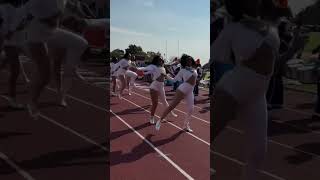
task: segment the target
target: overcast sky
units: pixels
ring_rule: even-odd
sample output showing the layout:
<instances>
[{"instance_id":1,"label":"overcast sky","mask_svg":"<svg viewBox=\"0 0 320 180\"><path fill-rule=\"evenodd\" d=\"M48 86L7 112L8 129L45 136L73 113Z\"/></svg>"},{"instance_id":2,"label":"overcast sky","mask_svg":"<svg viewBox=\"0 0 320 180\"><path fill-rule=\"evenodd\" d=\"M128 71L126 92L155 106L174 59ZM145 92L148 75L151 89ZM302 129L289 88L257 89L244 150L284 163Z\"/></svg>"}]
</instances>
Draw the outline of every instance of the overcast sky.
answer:
<instances>
[{"instance_id":1,"label":"overcast sky","mask_svg":"<svg viewBox=\"0 0 320 180\"><path fill-rule=\"evenodd\" d=\"M298 13L300 10L314 3L316 1L314 0L288 0L290 7L291 7L294 14Z\"/></svg>"}]
</instances>

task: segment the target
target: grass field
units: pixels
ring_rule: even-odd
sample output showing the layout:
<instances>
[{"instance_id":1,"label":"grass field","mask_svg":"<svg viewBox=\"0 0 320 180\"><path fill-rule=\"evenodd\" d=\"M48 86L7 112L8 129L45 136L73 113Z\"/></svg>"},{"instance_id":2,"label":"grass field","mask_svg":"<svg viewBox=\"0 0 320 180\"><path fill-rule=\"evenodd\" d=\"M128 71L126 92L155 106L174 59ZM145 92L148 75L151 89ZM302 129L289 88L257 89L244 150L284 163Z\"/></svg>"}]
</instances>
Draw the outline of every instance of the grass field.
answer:
<instances>
[{"instance_id":1,"label":"grass field","mask_svg":"<svg viewBox=\"0 0 320 180\"><path fill-rule=\"evenodd\" d=\"M320 32L311 32L309 35L309 42L306 44L304 52L307 53L308 53L312 52L312 48L313 49L320 45Z\"/></svg>"}]
</instances>

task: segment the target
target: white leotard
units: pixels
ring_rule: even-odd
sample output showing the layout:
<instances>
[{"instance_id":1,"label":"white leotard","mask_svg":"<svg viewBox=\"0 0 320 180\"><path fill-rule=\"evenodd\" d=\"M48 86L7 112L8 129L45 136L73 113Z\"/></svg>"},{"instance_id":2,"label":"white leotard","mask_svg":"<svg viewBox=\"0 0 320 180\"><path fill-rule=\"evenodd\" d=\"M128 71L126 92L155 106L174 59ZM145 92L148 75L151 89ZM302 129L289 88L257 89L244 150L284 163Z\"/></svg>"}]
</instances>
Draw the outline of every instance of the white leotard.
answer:
<instances>
[{"instance_id":1,"label":"white leotard","mask_svg":"<svg viewBox=\"0 0 320 180\"><path fill-rule=\"evenodd\" d=\"M160 77L162 73L163 74L166 75L166 72L164 67L159 67L155 65L151 64L153 65L149 65L146 67L142 67L138 68L139 70L146 71L144 74L152 74L153 80L154 81Z\"/></svg>"},{"instance_id":2,"label":"white leotard","mask_svg":"<svg viewBox=\"0 0 320 180\"><path fill-rule=\"evenodd\" d=\"M263 37L260 33L246 27L242 24L238 23L231 23L226 25L223 31L219 35L215 43L211 46L214 61L218 61L223 63L232 64L231 57L231 51L233 51L235 56L235 61L236 65L240 65L242 61L250 58L256 50L258 48L265 42L269 43L274 49L274 54L278 54L279 44L277 37L277 29L273 28L270 28L269 34ZM247 39L248 36L251 39Z\"/></svg>"},{"instance_id":3,"label":"white leotard","mask_svg":"<svg viewBox=\"0 0 320 180\"><path fill-rule=\"evenodd\" d=\"M63 14L65 8L66 2L66 0L30 0L29 2L25 4L26 14L31 14L34 18L26 28L27 35L26 36L28 42L47 42L57 28L53 28L48 26L48 25L41 22L41 19L44 19L52 17L61 14Z\"/></svg>"},{"instance_id":4,"label":"white leotard","mask_svg":"<svg viewBox=\"0 0 320 180\"><path fill-rule=\"evenodd\" d=\"M187 81L191 76L195 76L193 77L197 78L197 71L195 69L187 68L189 69L184 68L183 69L182 68L174 78L175 81Z\"/></svg>"},{"instance_id":5,"label":"white leotard","mask_svg":"<svg viewBox=\"0 0 320 180\"><path fill-rule=\"evenodd\" d=\"M130 67L129 66L128 60L124 59L121 59L115 66L116 70L117 68L117 73L118 77L120 75L125 75L125 74L127 70L126 68Z\"/></svg>"}]
</instances>

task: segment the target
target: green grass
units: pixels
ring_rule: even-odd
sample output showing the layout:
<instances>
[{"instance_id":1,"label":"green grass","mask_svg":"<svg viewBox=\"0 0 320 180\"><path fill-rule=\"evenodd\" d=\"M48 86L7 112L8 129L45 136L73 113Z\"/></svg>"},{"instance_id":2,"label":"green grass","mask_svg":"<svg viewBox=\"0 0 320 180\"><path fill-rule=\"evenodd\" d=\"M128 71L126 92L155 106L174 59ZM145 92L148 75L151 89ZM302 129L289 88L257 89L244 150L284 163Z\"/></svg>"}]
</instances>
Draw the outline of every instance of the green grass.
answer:
<instances>
[{"instance_id":1,"label":"green grass","mask_svg":"<svg viewBox=\"0 0 320 180\"><path fill-rule=\"evenodd\" d=\"M210 80L210 72L206 72L204 78L204 80Z\"/></svg>"},{"instance_id":2,"label":"green grass","mask_svg":"<svg viewBox=\"0 0 320 180\"><path fill-rule=\"evenodd\" d=\"M312 32L310 33L309 34L309 41L306 45L304 51L305 52L309 53L312 52L313 49L320 45L320 32Z\"/></svg>"}]
</instances>

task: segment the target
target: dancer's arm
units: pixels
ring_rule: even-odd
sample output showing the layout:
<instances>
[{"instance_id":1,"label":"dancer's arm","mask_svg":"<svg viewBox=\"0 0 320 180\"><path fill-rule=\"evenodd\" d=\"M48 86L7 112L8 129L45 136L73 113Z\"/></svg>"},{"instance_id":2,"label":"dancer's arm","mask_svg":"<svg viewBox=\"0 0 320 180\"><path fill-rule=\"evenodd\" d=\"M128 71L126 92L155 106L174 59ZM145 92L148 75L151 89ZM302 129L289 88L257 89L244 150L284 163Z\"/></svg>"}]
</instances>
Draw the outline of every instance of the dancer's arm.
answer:
<instances>
[{"instance_id":1,"label":"dancer's arm","mask_svg":"<svg viewBox=\"0 0 320 180\"><path fill-rule=\"evenodd\" d=\"M154 70L153 66L151 65L149 65L145 67L138 67L137 69L141 71L144 71L144 74L152 74Z\"/></svg>"}]
</instances>

